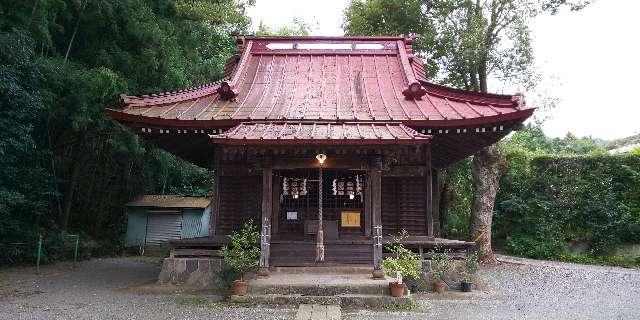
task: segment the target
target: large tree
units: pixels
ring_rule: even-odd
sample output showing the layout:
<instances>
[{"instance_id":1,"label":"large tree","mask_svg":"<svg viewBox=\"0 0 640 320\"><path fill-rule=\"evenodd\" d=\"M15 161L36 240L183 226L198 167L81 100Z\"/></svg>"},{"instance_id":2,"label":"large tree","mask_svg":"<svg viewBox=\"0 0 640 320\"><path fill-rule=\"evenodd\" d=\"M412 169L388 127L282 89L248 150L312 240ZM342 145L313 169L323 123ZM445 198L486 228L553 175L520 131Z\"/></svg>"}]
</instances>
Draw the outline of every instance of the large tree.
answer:
<instances>
[{"instance_id":1,"label":"large tree","mask_svg":"<svg viewBox=\"0 0 640 320\"><path fill-rule=\"evenodd\" d=\"M543 12L555 13L563 7L578 11L590 1L580 0L407 0L400 1L386 0L353 0L346 9L343 27L348 35L393 35L413 33L420 33L422 38L415 48L418 54L424 57L428 63L427 70L430 76L450 85L469 90L488 92L490 79L514 84L530 90L535 84L533 73L533 55L530 42L529 20ZM475 154L472 161L473 200L471 210L470 237L478 243L481 260L487 263L496 262L491 247L491 229L493 208L500 178L506 166L506 162L495 146L490 146Z\"/></svg>"}]
</instances>

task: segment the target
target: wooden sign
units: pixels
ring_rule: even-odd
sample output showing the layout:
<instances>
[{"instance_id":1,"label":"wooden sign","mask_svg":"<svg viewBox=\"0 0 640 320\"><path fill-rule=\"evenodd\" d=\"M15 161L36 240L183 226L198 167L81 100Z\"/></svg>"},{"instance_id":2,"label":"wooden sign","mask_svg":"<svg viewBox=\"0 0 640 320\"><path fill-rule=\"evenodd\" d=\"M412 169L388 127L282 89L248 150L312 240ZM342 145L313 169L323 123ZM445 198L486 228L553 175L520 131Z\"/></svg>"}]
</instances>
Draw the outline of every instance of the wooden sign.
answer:
<instances>
[{"instance_id":1,"label":"wooden sign","mask_svg":"<svg viewBox=\"0 0 640 320\"><path fill-rule=\"evenodd\" d=\"M341 214L341 226L344 227L353 227L358 228L361 226L360 217L360 211L342 211Z\"/></svg>"}]
</instances>

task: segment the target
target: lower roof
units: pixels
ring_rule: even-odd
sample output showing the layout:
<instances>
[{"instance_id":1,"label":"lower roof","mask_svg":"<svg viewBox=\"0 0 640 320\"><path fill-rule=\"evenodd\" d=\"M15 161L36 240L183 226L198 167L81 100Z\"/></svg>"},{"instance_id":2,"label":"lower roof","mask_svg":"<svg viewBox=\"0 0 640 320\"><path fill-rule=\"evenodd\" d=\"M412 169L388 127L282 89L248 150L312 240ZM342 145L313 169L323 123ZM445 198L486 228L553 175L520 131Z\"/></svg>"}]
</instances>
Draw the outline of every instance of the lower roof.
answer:
<instances>
[{"instance_id":1,"label":"lower roof","mask_svg":"<svg viewBox=\"0 0 640 320\"><path fill-rule=\"evenodd\" d=\"M210 136L211 140L217 144L240 145L288 145L292 144L305 145L346 145L423 144L430 142L431 136L420 133L400 123L343 123L339 124L333 123L271 123L242 123L234 127L225 133Z\"/></svg>"}]
</instances>

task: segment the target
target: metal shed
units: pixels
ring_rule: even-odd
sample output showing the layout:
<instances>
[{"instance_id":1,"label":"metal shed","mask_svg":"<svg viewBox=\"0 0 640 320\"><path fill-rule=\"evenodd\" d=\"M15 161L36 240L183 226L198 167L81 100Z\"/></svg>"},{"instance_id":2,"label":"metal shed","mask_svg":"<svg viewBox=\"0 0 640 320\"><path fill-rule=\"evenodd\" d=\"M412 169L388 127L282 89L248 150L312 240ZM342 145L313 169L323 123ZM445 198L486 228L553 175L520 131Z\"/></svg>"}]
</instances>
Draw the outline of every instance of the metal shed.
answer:
<instances>
[{"instance_id":1,"label":"metal shed","mask_svg":"<svg viewBox=\"0 0 640 320\"><path fill-rule=\"evenodd\" d=\"M152 244L159 245L173 239L183 239L207 236L209 231L209 223L211 215L211 199L204 197L186 197L170 195L143 195L131 201L125 205L128 219L125 240L125 246L129 247Z\"/></svg>"}]
</instances>

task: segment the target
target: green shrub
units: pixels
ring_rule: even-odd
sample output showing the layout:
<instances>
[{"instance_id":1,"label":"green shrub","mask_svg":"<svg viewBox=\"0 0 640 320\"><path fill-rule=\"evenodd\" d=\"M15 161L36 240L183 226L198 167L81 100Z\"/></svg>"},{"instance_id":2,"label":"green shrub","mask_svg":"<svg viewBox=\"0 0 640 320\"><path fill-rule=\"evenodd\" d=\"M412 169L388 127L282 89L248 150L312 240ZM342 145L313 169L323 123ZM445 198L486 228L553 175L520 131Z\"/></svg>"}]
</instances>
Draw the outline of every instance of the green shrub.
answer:
<instances>
[{"instance_id":1,"label":"green shrub","mask_svg":"<svg viewBox=\"0 0 640 320\"><path fill-rule=\"evenodd\" d=\"M549 241L539 239L526 235L513 235L515 236L508 237L505 243L505 249L508 253L529 258L542 259L550 259L556 257L558 253L562 251L562 248Z\"/></svg>"},{"instance_id":2,"label":"green shrub","mask_svg":"<svg viewBox=\"0 0 640 320\"><path fill-rule=\"evenodd\" d=\"M503 178L501 187L496 204L495 225L495 235L506 239L505 249L508 253L537 258L552 258L564 253L566 243L575 240L588 243L590 255L606 255L621 243L637 243L640 239L640 155L598 155L583 156L535 156L526 161L517 162Z\"/></svg>"},{"instance_id":3,"label":"green shrub","mask_svg":"<svg viewBox=\"0 0 640 320\"><path fill-rule=\"evenodd\" d=\"M469 283L473 281L478 269L478 252L474 250L474 251L466 256L460 272L459 277L460 281L463 282Z\"/></svg>"},{"instance_id":4,"label":"green shrub","mask_svg":"<svg viewBox=\"0 0 640 320\"><path fill-rule=\"evenodd\" d=\"M260 238L260 235L255 225L250 221L245 223L241 231L234 231L229 237L230 241L230 245L225 245L221 248L220 253L226 264L239 273L240 280L243 280L243 274L247 271L259 266L260 250L257 244Z\"/></svg>"},{"instance_id":5,"label":"green shrub","mask_svg":"<svg viewBox=\"0 0 640 320\"><path fill-rule=\"evenodd\" d=\"M433 279L437 281L444 281L445 277L453 270L454 266L454 262L450 255L450 250L445 250L441 252L434 251L431 255L431 268L430 273Z\"/></svg>"},{"instance_id":6,"label":"green shrub","mask_svg":"<svg viewBox=\"0 0 640 320\"><path fill-rule=\"evenodd\" d=\"M414 280L419 278L421 268L419 255L407 248L400 242L408 236L408 234L405 229L398 235L393 237L393 242L389 244L384 249L394 255L387 257L383 260L382 265L383 269L388 276L396 278L398 283L402 283L402 278L414 279Z\"/></svg>"}]
</instances>

